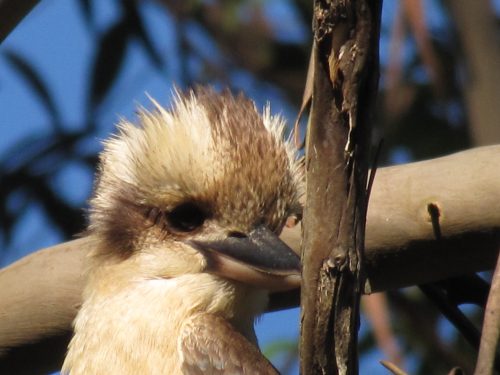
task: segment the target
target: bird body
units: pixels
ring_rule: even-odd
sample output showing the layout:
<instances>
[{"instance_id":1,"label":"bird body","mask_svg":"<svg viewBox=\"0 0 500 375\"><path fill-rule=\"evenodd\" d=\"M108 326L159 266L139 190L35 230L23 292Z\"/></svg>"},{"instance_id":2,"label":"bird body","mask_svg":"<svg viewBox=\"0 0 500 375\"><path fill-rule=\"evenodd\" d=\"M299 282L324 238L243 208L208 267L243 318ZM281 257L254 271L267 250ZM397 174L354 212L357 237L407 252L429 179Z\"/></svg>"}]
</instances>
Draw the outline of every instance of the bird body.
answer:
<instances>
[{"instance_id":1,"label":"bird body","mask_svg":"<svg viewBox=\"0 0 500 375\"><path fill-rule=\"evenodd\" d=\"M298 286L300 266L298 257L277 238L288 216L297 214L300 209L301 178L299 163L290 145L282 139L284 122L279 118L271 116L267 108L261 116L251 101L228 93L218 94L209 89L198 89L197 93L178 94L173 111L168 111L155 103L155 111L140 110L138 127L122 120L117 135L106 142L101 158L95 193L91 201L89 233L96 243L91 256L88 281L83 296L83 304L74 323L74 334L61 372L71 374L260 374L275 373L275 369L259 352L253 326L255 318L266 308L269 290L285 290Z\"/></svg>"}]
</instances>

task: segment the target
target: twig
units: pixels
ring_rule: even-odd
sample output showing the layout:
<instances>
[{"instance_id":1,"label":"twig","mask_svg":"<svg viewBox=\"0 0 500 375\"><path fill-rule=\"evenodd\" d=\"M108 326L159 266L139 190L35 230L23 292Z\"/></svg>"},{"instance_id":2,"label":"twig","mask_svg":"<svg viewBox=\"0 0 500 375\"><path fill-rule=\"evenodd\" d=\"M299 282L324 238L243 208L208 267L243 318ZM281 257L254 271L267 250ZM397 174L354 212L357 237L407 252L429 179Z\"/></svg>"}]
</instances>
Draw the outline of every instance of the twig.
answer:
<instances>
[{"instance_id":1,"label":"twig","mask_svg":"<svg viewBox=\"0 0 500 375\"><path fill-rule=\"evenodd\" d=\"M498 362L497 348L500 331L500 256L499 256L493 278L484 316L484 320L478 358L474 375L483 375L492 374L494 366L498 369L499 360ZM496 360L497 367L495 365L495 360Z\"/></svg>"},{"instance_id":2,"label":"twig","mask_svg":"<svg viewBox=\"0 0 500 375\"><path fill-rule=\"evenodd\" d=\"M419 285L419 287L430 300L438 307L441 312L459 331L470 345L477 350L480 348L480 335L478 330L466 316L461 311L457 306L452 303L442 290L435 284L429 284L425 285ZM496 359L496 361L492 361L492 365L496 364L497 370L500 370L498 364L500 364L500 360L493 347L493 355ZM499 324L498 316L497 319L494 323ZM498 341L498 330L495 337ZM479 373L482 374L490 374L490 372ZM497 310L494 314L498 314ZM498 301L496 306L499 306ZM488 315L485 312L485 317ZM495 341L494 345L496 345L496 341Z\"/></svg>"},{"instance_id":3,"label":"twig","mask_svg":"<svg viewBox=\"0 0 500 375\"><path fill-rule=\"evenodd\" d=\"M393 363L389 362L390 361L381 360L380 363L387 369L395 375L408 375L408 374Z\"/></svg>"},{"instance_id":4,"label":"twig","mask_svg":"<svg viewBox=\"0 0 500 375\"><path fill-rule=\"evenodd\" d=\"M376 174L378 167L379 158L382 150L383 144L383 139L381 139L377 146L372 162L371 168L369 172L367 188L366 187L367 195L367 200L369 200L375 179Z\"/></svg>"},{"instance_id":5,"label":"twig","mask_svg":"<svg viewBox=\"0 0 500 375\"><path fill-rule=\"evenodd\" d=\"M361 299L363 311L372 328L373 334L376 341L377 345L382 351L387 359L391 362L399 366L403 365L403 357L392 328L390 317L390 312L386 293L377 293L365 296Z\"/></svg>"},{"instance_id":6,"label":"twig","mask_svg":"<svg viewBox=\"0 0 500 375\"><path fill-rule=\"evenodd\" d=\"M424 294L436 305L441 312L459 331L469 343L472 346L477 349L479 346L480 335L478 330L460 310L459 308L450 302L444 292L437 286L433 284L426 284L424 285L419 285L419 287Z\"/></svg>"}]
</instances>

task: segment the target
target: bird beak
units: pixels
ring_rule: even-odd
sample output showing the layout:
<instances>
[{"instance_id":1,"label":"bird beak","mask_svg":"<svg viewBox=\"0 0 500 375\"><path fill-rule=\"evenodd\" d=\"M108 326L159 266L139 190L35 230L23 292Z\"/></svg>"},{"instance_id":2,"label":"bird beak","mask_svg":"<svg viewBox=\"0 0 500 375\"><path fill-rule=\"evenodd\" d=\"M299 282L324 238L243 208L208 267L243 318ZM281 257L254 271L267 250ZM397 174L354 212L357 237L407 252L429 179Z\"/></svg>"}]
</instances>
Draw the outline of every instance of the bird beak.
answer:
<instances>
[{"instance_id":1,"label":"bird beak","mask_svg":"<svg viewBox=\"0 0 500 375\"><path fill-rule=\"evenodd\" d=\"M212 241L199 241L193 240L189 242L206 254L209 261L209 271L231 279L258 286L273 291L282 291L296 288L300 286L300 276L301 270L300 257L270 230L264 226L260 226L252 230L248 235L230 236L222 240Z\"/></svg>"}]
</instances>

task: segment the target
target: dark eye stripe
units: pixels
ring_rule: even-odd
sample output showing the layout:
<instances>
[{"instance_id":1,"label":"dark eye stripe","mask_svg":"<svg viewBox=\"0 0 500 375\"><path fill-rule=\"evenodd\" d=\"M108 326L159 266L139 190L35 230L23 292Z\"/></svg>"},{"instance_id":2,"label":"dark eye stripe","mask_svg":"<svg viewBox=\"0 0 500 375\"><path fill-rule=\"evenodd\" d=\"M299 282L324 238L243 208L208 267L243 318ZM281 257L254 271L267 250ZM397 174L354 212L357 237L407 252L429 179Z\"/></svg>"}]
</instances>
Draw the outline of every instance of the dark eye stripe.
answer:
<instances>
[{"instance_id":1,"label":"dark eye stripe","mask_svg":"<svg viewBox=\"0 0 500 375\"><path fill-rule=\"evenodd\" d=\"M146 217L147 215L147 219L151 224L152 225L159 225L161 222L163 218L163 212L159 209L154 207L150 209L147 212Z\"/></svg>"}]
</instances>

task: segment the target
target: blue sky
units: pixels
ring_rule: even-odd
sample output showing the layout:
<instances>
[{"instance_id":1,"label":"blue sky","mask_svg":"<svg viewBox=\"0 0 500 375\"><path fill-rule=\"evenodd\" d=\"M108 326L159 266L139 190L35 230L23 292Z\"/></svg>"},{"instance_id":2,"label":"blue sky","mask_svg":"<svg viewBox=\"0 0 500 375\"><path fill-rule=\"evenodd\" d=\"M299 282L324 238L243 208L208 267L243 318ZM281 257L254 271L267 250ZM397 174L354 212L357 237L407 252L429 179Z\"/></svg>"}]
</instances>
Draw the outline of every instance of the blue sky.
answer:
<instances>
[{"instance_id":1,"label":"blue sky","mask_svg":"<svg viewBox=\"0 0 500 375\"><path fill-rule=\"evenodd\" d=\"M76 131L85 117L85 91L88 87L89 63L95 51L91 32L86 26L75 1L41 2L0 47L0 51L14 51L33 63L48 86L56 104L61 110L62 122ZM100 148L100 141L113 131L114 124L120 116L132 118L134 109L138 103L147 105L146 92L162 103L167 103L179 68L176 61L168 62L166 72L155 71L145 56L133 46L116 86L105 104L106 112L99 114L99 134L88 147L95 150ZM9 159L8 150L31 134L49 135L51 131L51 120L44 107L33 94L23 78L16 73L4 58L0 58L0 132L0 161L4 162ZM46 223L41 209L34 205L23 210L13 243L8 252L0 256L1 264L6 265L34 250L60 242L64 239ZM257 327L262 346L276 339L295 340L298 334L298 308L280 313L268 314L259 320ZM93 172L79 166L71 165L58 173L54 180L59 191L77 204L84 206L92 188L91 179ZM175 54L175 45L168 36L176 33L165 13L151 4L147 9L151 36L162 35L162 39L155 37L157 48L167 56ZM101 1L96 12L96 29L104 29L116 16L116 7L112 1ZM242 85L251 79L241 74ZM193 38L197 38L198 30L192 30ZM260 98L260 106L268 99ZM20 228L30 228L28 234Z\"/></svg>"}]
</instances>

